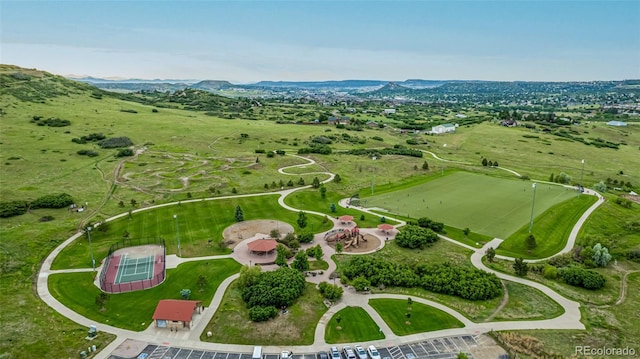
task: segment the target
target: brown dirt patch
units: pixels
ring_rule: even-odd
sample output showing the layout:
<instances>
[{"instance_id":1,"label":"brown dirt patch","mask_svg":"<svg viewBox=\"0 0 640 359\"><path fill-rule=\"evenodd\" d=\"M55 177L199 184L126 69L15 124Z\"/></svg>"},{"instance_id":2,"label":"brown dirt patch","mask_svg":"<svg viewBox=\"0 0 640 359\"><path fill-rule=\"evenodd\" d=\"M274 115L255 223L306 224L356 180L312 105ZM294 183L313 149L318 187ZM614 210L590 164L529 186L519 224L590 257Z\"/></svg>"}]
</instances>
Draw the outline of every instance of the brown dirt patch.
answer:
<instances>
[{"instance_id":1,"label":"brown dirt patch","mask_svg":"<svg viewBox=\"0 0 640 359\"><path fill-rule=\"evenodd\" d=\"M140 246L127 247L116 250L113 255L116 256L121 255L126 253L128 259L142 258L147 257L153 255L158 256L156 255L161 255L165 252L163 246L159 245L142 245Z\"/></svg>"},{"instance_id":2,"label":"brown dirt patch","mask_svg":"<svg viewBox=\"0 0 640 359\"><path fill-rule=\"evenodd\" d=\"M343 253L362 253L371 251L379 247L381 243L381 241L378 237L371 234L363 234L365 241L360 240L358 245L356 247L352 245L347 248L344 248L345 244L345 240L338 240L342 243L344 250L343 248ZM330 242L329 245L334 249L337 242Z\"/></svg>"},{"instance_id":3,"label":"brown dirt patch","mask_svg":"<svg viewBox=\"0 0 640 359\"><path fill-rule=\"evenodd\" d=\"M268 234L274 229L278 229L283 236L294 231L293 227L287 223L281 221L271 220L251 220L236 223L224 229L223 234L223 238L227 243L229 248L234 248L236 244L247 238L254 237L257 233Z\"/></svg>"},{"instance_id":4,"label":"brown dirt patch","mask_svg":"<svg viewBox=\"0 0 640 359\"><path fill-rule=\"evenodd\" d=\"M634 195L629 194L621 196L632 201L636 203L640 204L640 196L638 195Z\"/></svg>"}]
</instances>

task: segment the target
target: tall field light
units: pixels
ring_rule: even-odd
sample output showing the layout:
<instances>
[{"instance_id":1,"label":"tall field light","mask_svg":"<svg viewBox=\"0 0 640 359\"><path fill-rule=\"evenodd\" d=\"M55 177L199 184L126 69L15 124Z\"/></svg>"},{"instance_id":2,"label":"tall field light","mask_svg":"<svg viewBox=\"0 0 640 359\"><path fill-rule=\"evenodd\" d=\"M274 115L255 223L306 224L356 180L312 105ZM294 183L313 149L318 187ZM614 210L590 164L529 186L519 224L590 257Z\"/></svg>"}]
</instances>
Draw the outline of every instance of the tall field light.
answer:
<instances>
[{"instance_id":1,"label":"tall field light","mask_svg":"<svg viewBox=\"0 0 640 359\"><path fill-rule=\"evenodd\" d=\"M181 258L181 249L180 238L179 229L178 218L176 214L175 213L173 217L175 221L176 232L177 236L178 252L178 254Z\"/></svg>"},{"instance_id":2,"label":"tall field light","mask_svg":"<svg viewBox=\"0 0 640 359\"><path fill-rule=\"evenodd\" d=\"M580 180L580 184L579 193L580 195L583 191L583 178L584 168L585 160L583 159L581 160L582 166Z\"/></svg>"},{"instance_id":3,"label":"tall field light","mask_svg":"<svg viewBox=\"0 0 640 359\"><path fill-rule=\"evenodd\" d=\"M533 224L533 219L535 203L536 189L536 183L534 183L532 184L533 190L533 196L531 212L530 220L530 224L528 232L531 233Z\"/></svg>"},{"instance_id":4,"label":"tall field light","mask_svg":"<svg viewBox=\"0 0 640 359\"><path fill-rule=\"evenodd\" d=\"M86 229L86 231L88 238L90 250L90 254L92 266L92 269L95 273L95 261L92 248L91 233L92 227L90 226L89 225Z\"/></svg>"}]
</instances>

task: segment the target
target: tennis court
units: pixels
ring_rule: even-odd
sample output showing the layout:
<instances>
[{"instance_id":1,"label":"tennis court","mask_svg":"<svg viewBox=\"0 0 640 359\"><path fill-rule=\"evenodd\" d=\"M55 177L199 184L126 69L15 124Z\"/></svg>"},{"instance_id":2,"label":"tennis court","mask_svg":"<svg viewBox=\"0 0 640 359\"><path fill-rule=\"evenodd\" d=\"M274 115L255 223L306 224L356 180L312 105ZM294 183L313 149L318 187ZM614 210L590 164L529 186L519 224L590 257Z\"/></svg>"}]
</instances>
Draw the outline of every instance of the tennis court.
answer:
<instances>
[{"instance_id":1,"label":"tennis court","mask_svg":"<svg viewBox=\"0 0 640 359\"><path fill-rule=\"evenodd\" d=\"M123 254L117 269L118 269L115 280L115 284L146 280L153 278L154 274L154 265L155 255L141 257L129 258L127 253Z\"/></svg>"}]
</instances>

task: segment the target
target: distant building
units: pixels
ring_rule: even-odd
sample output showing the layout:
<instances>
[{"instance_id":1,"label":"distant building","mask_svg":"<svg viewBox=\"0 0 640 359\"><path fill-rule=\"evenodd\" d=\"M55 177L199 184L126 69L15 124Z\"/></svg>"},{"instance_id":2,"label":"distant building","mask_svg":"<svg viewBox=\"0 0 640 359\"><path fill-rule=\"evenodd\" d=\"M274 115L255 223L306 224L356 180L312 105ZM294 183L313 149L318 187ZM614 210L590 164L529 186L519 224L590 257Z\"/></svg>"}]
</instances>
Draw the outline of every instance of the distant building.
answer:
<instances>
[{"instance_id":1,"label":"distant building","mask_svg":"<svg viewBox=\"0 0 640 359\"><path fill-rule=\"evenodd\" d=\"M379 127L378 123L374 121L368 121L367 123L366 121L366 126L369 127L375 128Z\"/></svg>"},{"instance_id":2,"label":"distant building","mask_svg":"<svg viewBox=\"0 0 640 359\"><path fill-rule=\"evenodd\" d=\"M455 132L457 125L446 123L448 124L444 124L432 127L431 133L438 134L448 133L451 132Z\"/></svg>"},{"instance_id":3,"label":"distant building","mask_svg":"<svg viewBox=\"0 0 640 359\"><path fill-rule=\"evenodd\" d=\"M202 301L184 300L168 300L160 300L152 317L158 328L169 328L172 330L176 330L182 328L191 328L191 324L193 319L193 315L200 312L202 305Z\"/></svg>"},{"instance_id":4,"label":"distant building","mask_svg":"<svg viewBox=\"0 0 640 359\"><path fill-rule=\"evenodd\" d=\"M627 125L627 123L626 122L618 121L610 121L606 123L606 124L610 126L621 127L626 127Z\"/></svg>"},{"instance_id":5,"label":"distant building","mask_svg":"<svg viewBox=\"0 0 640 359\"><path fill-rule=\"evenodd\" d=\"M467 116L463 114L456 114L455 117L460 118L466 118Z\"/></svg>"},{"instance_id":6,"label":"distant building","mask_svg":"<svg viewBox=\"0 0 640 359\"><path fill-rule=\"evenodd\" d=\"M384 109L383 112L383 114L387 115L388 114L394 114L396 113L396 109Z\"/></svg>"}]
</instances>

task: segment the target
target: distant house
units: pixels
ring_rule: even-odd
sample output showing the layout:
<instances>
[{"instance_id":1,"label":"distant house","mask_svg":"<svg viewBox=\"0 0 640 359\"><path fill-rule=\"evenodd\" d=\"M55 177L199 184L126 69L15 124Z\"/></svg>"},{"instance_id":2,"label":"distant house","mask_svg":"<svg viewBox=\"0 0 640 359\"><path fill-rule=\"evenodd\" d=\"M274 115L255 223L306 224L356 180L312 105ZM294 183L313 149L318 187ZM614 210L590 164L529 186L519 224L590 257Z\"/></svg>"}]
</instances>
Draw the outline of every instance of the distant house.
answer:
<instances>
[{"instance_id":1,"label":"distant house","mask_svg":"<svg viewBox=\"0 0 640 359\"><path fill-rule=\"evenodd\" d=\"M516 121L511 119L507 120L505 120L501 121L500 125L502 126L509 127L514 127L519 125L520 124Z\"/></svg>"},{"instance_id":2,"label":"distant house","mask_svg":"<svg viewBox=\"0 0 640 359\"><path fill-rule=\"evenodd\" d=\"M368 121L367 123L366 121L366 126L369 127L375 128L379 127L378 123L374 121Z\"/></svg>"},{"instance_id":3,"label":"distant house","mask_svg":"<svg viewBox=\"0 0 640 359\"><path fill-rule=\"evenodd\" d=\"M618 121L610 121L606 123L606 124L610 126L622 127L626 127L627 125L627 123L626 122Z\"/></svg>"},{"instance_id":4,"label":"distant house","mask_svg":"<svg viewBox=\"0 0 640 359\"><path fill-rule=\"evenodd\" d=\"M445 133L454 132L457 126L453 124L447 123L448 124L444 124L432 127L431 133L437 134L441 134Z\"/></svg>"},{"instance_id":5,"label":"distant house","mask_svg":"<svg viewBox=\"0 0 640 359\"><path fill-rule=\"evenodd\" d=\"M157 328L169 328L172 330L176 330L180 328L191 328L191 323L193 319L193 315L200 312L202 305L202 301L184 300L168 300L160 300L157 306L152 318L155 322Z\"/></svg>"},{"instance_id":6,"label":"distant house","mask_svg":"<svg viewBox=\"0 0 640 359\"><path fill-rule=\"evenodd\" d=\"M350 118L345 116L331 116L330 118L329 116L327 123L330 125L336 125L340 124L345 125L349 125L350 121Z\"/></svg>"},{"instance_id":7,"label":"distant house","mask_svg":"<svg viewBox=\"0 0 640 359\"><path fill-rule=\"evenodd\" d=\"M456 114L455 117L460 118L466 118L467 116L463 114Z\"/></svg>"},{"instance_id":8,"label":"distant house","mask_svg":"<svg viewBox=\"0 0 640 359\"><path fill-rule=\"evenodd\" d=\"M383 114L387 115L388 114L394 114L396 113L396 109L384 109L383 112Z\"/></svg>"}]
</instances>

